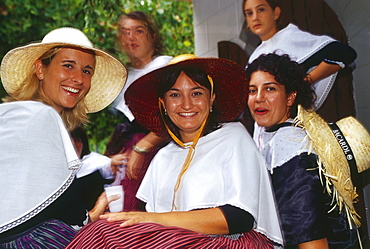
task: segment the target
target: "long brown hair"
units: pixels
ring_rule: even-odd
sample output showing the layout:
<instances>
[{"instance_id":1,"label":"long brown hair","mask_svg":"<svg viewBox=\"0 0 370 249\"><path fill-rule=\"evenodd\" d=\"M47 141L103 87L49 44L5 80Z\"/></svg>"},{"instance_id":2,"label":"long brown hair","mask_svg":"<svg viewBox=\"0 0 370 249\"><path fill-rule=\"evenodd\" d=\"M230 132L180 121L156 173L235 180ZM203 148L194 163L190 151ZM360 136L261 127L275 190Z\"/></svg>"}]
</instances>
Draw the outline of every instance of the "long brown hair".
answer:
<instances>
[{"instance_id":1,"label":"long brown hair","mask_svg":"<svg viewBox=\"0 0 370 249\"><path fill-rule=\"evenodd\" d=\"M145 13L141 11L131 11L131 12L123 14L118 18L118 24L124 19L128 18L131 19L140 21L148 30L154 41L154 51L152 57L160 55L162 55L164 47L163 42L163 40L159 32L159 28L155 22L150 16ZM120 37L121 33L120 29L119 27L117 36Z\"/></svg>"}]
</instances>

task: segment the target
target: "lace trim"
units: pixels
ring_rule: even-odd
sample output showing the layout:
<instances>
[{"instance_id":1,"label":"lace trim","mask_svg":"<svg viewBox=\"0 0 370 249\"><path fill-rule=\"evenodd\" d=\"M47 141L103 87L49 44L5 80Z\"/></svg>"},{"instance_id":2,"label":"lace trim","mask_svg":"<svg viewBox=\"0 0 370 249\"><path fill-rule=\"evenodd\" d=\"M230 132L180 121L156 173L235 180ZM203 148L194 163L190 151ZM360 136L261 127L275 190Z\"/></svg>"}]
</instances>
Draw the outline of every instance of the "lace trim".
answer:
<instances>
[{"instance_id":1,"label":"lace trim","mask_svg":"<svg viewBox=\"0 0 370 249\"><path fill-rule=\"evenodd\" d=\"M64 193L66 189L70 186L74 179L77 172L77 170L76 170L71 173L71 174L65 183L59 188L57 192L56 192L42 203L34 209L30 211L30 212L15 220L1 227L0 228L0 233L4 232L13 228L27 221L35 216L43 210L52 203Z\"/></svg>"}]
</instances>

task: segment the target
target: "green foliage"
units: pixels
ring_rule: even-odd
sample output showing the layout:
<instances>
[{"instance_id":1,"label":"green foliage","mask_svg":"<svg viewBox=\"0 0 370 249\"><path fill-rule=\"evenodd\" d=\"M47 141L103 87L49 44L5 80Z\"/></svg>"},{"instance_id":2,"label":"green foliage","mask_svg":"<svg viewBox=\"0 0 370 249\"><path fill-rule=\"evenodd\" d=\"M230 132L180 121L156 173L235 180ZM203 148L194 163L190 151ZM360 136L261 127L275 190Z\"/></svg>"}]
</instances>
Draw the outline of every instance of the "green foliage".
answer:
<instances>
[{"instance_id":1,"label":"green foliage","mask_svg":"<svg viewBox=\"0 0 370 249\"><path fill-rule=\"evenodd\" d=\"M142 0L45 0L1 0L0 5L0 61L10 49L32 42L41 40L46 33L55 28L65 26L70 26L81 29L89 38L95 46L110 52L125 63L126 59L117 46L115 40L117 27L116 22L120 14L134 10L141 10L153 16L160 28L166 45L166 54L174 56L184 53L194 53L192 4L186 1ZM106 109L100 112L89 115L90 123L85 127L89 137L92 150L96 150L102 153L113 129L121 121ZM6 94L1 84L0 91L0 99Z\"/></svg>"}]
</instances>

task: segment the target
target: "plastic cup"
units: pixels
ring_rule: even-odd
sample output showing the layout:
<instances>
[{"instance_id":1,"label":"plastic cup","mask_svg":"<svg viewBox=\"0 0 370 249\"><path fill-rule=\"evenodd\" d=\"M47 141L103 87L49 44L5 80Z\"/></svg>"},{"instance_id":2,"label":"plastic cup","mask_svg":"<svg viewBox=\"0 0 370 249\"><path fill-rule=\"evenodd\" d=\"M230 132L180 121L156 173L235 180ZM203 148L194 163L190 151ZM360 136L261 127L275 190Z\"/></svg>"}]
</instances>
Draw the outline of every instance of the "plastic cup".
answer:
<instances>
[{"instance_id":1,"label":"plastic cup","mask_svg":"<svg viewBox=\"0 0 370 249\"><path fill-rule=\"evenodd\" d=\"M108 198L113 195L120 195L120 198L116 200L109 203L109 208L110 212L121 212L123 209L124 197L124 193L122 185L118 185L114 186L109 186L105 187L105 190L107 198Z\"/></svg>"}]
</instances>

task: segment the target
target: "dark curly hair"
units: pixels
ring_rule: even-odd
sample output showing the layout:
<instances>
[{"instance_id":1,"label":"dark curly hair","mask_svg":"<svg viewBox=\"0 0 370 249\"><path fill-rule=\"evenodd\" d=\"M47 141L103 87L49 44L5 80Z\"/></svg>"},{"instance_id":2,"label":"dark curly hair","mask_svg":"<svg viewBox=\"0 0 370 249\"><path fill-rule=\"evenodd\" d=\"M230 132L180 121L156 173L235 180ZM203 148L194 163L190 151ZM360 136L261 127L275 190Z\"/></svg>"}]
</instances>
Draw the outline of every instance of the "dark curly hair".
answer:
<instances>
[{"instance_id":1,"label":"dark curly hair","mask_svg":"<svg viewBox=\"0 0 370 249\"><path fill-rule=\"evenodd\" d=\"M306 78L306 74L302 66L296 62L290 59L290 57L286 54L279 55L275 53L270 53L268 54L263 54L261 55L251 63L248 66L246 70L247 81L249 85L251 78L252 74L257 71L263 71L268 73L274 76L275 80L279 83L285 86L285 91L287 95L296 91L296 98L294 103L291 108L290 117L293 118L297 115L297 106L300 105L306 109L312 109L316 96L309 83Z\"/></svg>"}]
</instances>

